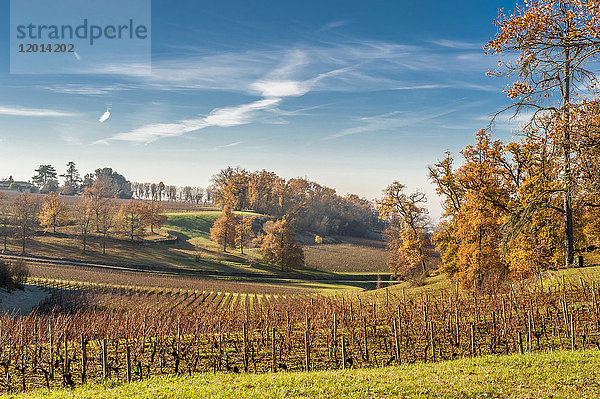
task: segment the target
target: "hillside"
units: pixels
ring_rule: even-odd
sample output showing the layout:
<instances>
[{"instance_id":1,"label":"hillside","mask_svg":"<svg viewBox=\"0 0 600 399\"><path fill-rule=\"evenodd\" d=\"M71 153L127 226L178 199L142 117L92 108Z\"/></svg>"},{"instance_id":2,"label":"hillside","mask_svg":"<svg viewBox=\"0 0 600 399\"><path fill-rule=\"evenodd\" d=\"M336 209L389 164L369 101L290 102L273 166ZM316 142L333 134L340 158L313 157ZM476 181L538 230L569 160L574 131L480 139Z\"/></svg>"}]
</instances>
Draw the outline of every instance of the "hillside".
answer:
<instances>
[{"instance_id":1,"label":"hillside","mask_svg":"<svg viewBox=\"0 0 600 399\"><path fill-rule=\"evenodd\" d=\"M6 395L2 398L142 398L292 398L365 398L413 397L476 398L597 398L600 392L599 374L600 364L600 354L596 351L576 351L504 356L491 356L434 363L421 363L382 368L336 371L265 374L201 374L190 377L185 376L161 377L131 384L109 382L103 385L90 385L70 391L52 391L40 390L17 395ZM561 374L556 372L560 366Z\"/></svg>"}]
</instances>

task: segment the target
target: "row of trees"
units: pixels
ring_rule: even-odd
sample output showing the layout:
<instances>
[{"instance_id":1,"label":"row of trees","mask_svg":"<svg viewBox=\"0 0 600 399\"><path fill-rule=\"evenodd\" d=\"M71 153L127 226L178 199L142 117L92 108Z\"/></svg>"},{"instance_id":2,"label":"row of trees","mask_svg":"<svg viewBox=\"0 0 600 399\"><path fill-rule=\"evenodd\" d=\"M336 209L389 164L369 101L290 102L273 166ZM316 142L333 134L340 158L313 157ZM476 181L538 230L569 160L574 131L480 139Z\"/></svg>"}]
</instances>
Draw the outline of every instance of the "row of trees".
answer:
<instances>
[{"instance_id":1,"label":"row of trees","mask_svg":"<svg viewBox=\"0 0 600 399\"><path fill-rule=\"evenodd\" d=\"M201 204L210 203L212 200L212 193L210 187L205 189L201 187L189 186L180 187L173 185L166 185L162 182L156 183L141 183L135 182L131 184L133 197L138 199L158 201L184 202L196 204Z\"/></svg>"},{"instance_id":2,"label":"row of trees","mask_svg":"<svg viewBox=\"0 0 600 399\"><path fill-rule=\"evenodd\" d=\"M36 198L27 193L20 194L11 204L0 196L0 232L2 236L4 252L7 250L7 242L10 237L21 240L22 253L25 253L27 240L41 227L46 231L56 232L57 227L66 226L76 226L82 242L82 252L86 253L88 238L92 234L102 237L102 251L106 254L106 243L111 234L118 234L126 237L132 241L142 238L146 235L148 227L152 233L166 222L166 216L162 214L162 206L158 203L154 202L147 203L131 199L119 207L113 198L109 197L110 189L103 180L98 179L90 187L85 189L81 198L75 205L70 208L61 200L57 193L52 192L46 195L40 203Z\"/></svg>"},{"instance_id":3,"label":"row of trees","mask_svg":"<svg viewBox=\"0 0 600 399\"><path fill-rule=\"evenodd\" d=\"M221 207L228 206L235 210L251 209L257 212L279 218L286 218L295 228L310 230L323 234L364 235L369 228L377 224L377 211L369 201L354 194L349 194L343 197L336 194L335 190L304 178L294 178L286 180L267 170L249 172L244 169L227 167L212 178L213 203Z\"/></svg>"},{"instance_id":4,"label":"row of trees","mask_svg":"<svg viewBox=\"0 0 600 399\"><path fill-rule=\"evenodd\" d=\"M509 61L500 60L498 69L490 72L491 76L508 77L513 82L504 90L513 102L503 111L528 112L531 118L509 143L493 139L486 129L475 134L475 143L462 150L460 166L456 168L454 157L448 152L441 161L429 167L429 175L443 199L444 215L433 237L442 256L442 270L455 279L470 287L494 287L508 276L525 276L545 270L573 264L575 252L600 244L600 101L596 100L597 71L592 69L600 48L600 11L597 0L540 0L518 5L515 11L508 15L501 12L496 22L497 34L485 47L488 54L507 57ZM382 217L398 220L390 240L392 257L403 257L403 263L409 267L422 263L423 233L425 227L422 216L425 212L419 204L425 198L420 195L408 196L401 193L401 184L389 187L379 209Z\"/></svg>"},{"instance_id":5,"label":"row of trees","mask_svg":"<svg viewBox=\"0 0 600 399\"><path fill-rule=\"evenodd\" d=\"M101 180L109 192L111 197L124 199L128 199L132 197L132 192L131 183L122 175L108 167L96 169L93 173L88 173L82 178L77 168L75 163L71 161L67 163L65 173L60 175L63 179L63 186L60 185L58 179L59 175L55 168L50 164L41 165L35 170L36 174L32 178L33 183L41 193L59 192L64 195L72 195L81 194L86 188L90 188L96 180Z\"/></svg>"},{"instance_id":6,"label":"row of trees","mask_svg":"<svg viewBox=\"0 0 600 399\"><path fill-rule=\"evenodd\" d=\"M223 210L221 218L217 219L210 230L212 240L222 246L225 253L228 248L238 248L243 255L245 250L253 245L259 246L259 250L265 262L281 267L282 271L304 266L304 254L302 248L296 241L292 226L285 218L274 222L268 221L254 229L255 217L249 217L233 213L230 206L226 205Z\"/></svg>"}]
</instances>

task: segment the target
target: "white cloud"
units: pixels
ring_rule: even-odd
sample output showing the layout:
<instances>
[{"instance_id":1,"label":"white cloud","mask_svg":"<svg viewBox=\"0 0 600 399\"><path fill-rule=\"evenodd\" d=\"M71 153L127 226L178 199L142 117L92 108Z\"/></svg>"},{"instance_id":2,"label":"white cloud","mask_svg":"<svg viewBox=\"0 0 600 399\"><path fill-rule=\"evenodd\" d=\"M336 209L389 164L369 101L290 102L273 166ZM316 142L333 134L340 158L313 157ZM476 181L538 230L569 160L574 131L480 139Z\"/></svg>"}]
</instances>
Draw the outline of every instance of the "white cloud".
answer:
<instances>
[{"instance_id":1,"label":"white cloud","mask_svg":"<svg viewBox=\"0 0 600 399\"><path fill-rule=\"evenodd\" d=\"M110 110L107 109L102 115L99 119L98 121L101 123L102 123L109 119L109 118L111 114Z\"/></svg>"},{"instance_id":2,"label":"white cloud","mask_svg":"<svg viewBox=\"0 0 600 399\"><path fill-rule=\"evenodd\" d=\"M132 87L123 84L119 84L108 86L95 86L76 84L57 84L59 85L43 86L39 86L40 88L51 91L57 93L63 94L86 95L104 95L112 93L118 91L130 90Z\"/></svg>"},{"instance_id":3,"label":"white cloud","mask_svg":"<svg viewBox=\"0 0 600 399\"><path fill-rule=\"evenodd\" d=\"M321 29L322 30L326 30L335 29L349 24L351 22L344 20L336 20L338 21L333 21L324 25Z\"/></svg>"},{"instance_id":4,"label":"white cloud","mask_svg":"<svg viewBox=\"0 0 600 399\"><path fill-rule=\"evenodd\" d=\"M265 97L277 97L300 96L306 94L311 88L304 82L294 81L290 80L286 81L274 81L270 80L268 81L258 81L251 84L252 88L259 92Z\"/></svg>"},{"instance_id":5,"label":"white cloud","mask_svg":"<svg viewBox=\"0 0 600 399\"><path fill-rule=\"evenodd\" d=\"M126 141L140 143L149 143L162 138L182 136L181 135L209 127L229 127L251 123L253 121L254 113L263 110L276 106L282 100L278 98L260 100L247 104L231 107L213 109L208 116L199 118L179 121L175 123L158 123L146 125L128 132L118 134L110 138L97 141L95 144L105 144L112 140L121 141Z\"/></svg>"},{"instance_id":6,"label":"white cloud","mask_svg":"<svg viewBox=\"0 0 600 399\"><path fill-rule=\"evenodd\" d=\"M442 109L437 109L420 112L411 112L395 111L384 114L367 117L361 117L356 120L362 124L357 126L345 129L324 138L324 140L329 140L362 133L393 130L417 124L421 124L424 122L445 116L468 108L472 108L478 106L479 102L471 102L471 103L449 106Z\"/></svg>"},{"instance_id":7,"label":"white cloud","mask_svg":"<svg viewBox=\"0 0 600 399\"><path fill-rule=\"evenodd\" d=\"M441 40L435 43L445 44L449 51L441 51L435 47L372 41L350 41L343 43L312 45L300 45L290 48L274 48L236 52L221 52L216 54L194 55L172 59L161 59L153 62L151 76L147 72L147 66L133 64L97 65L98 74L118 74L137 81L138 88L164 90L220 90L253 94L260 93L265 96L300 96L309 91L371 91L384 90L405 86L407 82L397 79L404 73L424 73L435 74L435 84L447 84L458 75L476 72L482 74L495 66L495 59L485 56L482 51L459 51L460 43ZM474 48L474 44L463 43L462 47ZM312 77L321 76L317 81Z\"/></svg>"},{"instance_id":8,"label":"white cloud","mask_svg":"<svg viewBox=\"0 0 600 399\"><path fill-rule=\"evenodd\" d=\"M238 146L244 143L244 141L237 141L239 142L235 142L228 144L216 147L219 148L229 148Z\"/></svg>"},{"instance_id":9,"label":"white cloud","mask_svg":"<svg viewBox=\"0 0 600 399\"><path fill-rule=\"evenodd\" d=\"M21 107L9 106L0 106L0 115L14 116L37 117L68 117L77 116L77 114L75 113L59 111L48 109L38 109Z\"/></svg>"},{"instance_id":10,"label":"white cloud","mask_svg":"<svg viewBox=\"0 0 600 399\"><path fill-rule=\"evenodd\" d=\"M224 53L155 61L151 76L145 76L139 65L99 66L99 71L121 74L137 80L139 87L161 90L220 90L261 96L256 101L236 106L215 108L208 115L169 123L150 123L101 141L119 140L146 143L165 137L173 137L211 126L228 127L246 124L261 120L268 124L268 118L261 118L261 111L279 112L279 118L270 123L286 123L279 106L286 98L299 97L311 92L365 92L383 90L426 90L458 87L475 90L489 89L467 85L457 81L457 77L491 60L486 60L483 54L441 51L430 47L371 41L355 41L342 44L323 44L319 46L299 46L289 49L274 49ZM331 138L394 126L401 122L387 121L361 121L367 125L334 134ZM436 78L415 83L399 80L396 76L411 76L425 71L431 74L436 74ZM441 41L447 46L459 44Z\"/></svg>"},{"instance_id":11,"label":"white cloud","mask_svg":"<svg viewBox=\"0 0 600 399\"><path fill-rule=\"evenodd\" d=\"M250 123L254 112L257 111L267 109L276 105L282 100L279 98L268 98L251 103L233 107L222 108L213 110L203 121L209 126L228 127Z\"/></svg>"},{"instance_id":12,"label":"white cloud","mask_svg":"<svg viewBox=\"0 0 600 399\"><path fill-rule=\"evenodd\" d=\"M454 49L483 49L484 44L483 43L463 41L457 40L441 39L439 40L434 40L430 42L434 44L443 47Z\"/></svg>"}]
</instances>

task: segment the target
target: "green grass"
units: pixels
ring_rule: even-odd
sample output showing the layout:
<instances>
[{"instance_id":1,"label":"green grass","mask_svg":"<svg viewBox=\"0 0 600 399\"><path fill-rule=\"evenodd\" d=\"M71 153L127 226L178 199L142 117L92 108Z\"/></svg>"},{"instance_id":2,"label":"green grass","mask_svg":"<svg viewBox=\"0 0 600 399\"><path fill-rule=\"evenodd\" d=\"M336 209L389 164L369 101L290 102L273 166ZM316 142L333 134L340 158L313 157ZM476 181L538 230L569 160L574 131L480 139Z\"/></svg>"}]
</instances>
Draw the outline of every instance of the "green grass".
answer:
<instances>
[{"instance_id":1,"label":"green grass","mask_svg":"<svg viewBox=\"0 0 600 399\"><path fill-rule=\"evenodd\" d=\"M90 385L70 391L48 391L42 390L3 397L20 398L235 398L386 398L395 397L430 398L597 398L600 394L600 351L576 351L504 356L496 357L492 356L435 363L421 363L384 368L298 373L283 373L258 375L214 374L202 374L191 376L168 376L127 384L112 382L100 385Z\"/></svg>"}]
</instances>

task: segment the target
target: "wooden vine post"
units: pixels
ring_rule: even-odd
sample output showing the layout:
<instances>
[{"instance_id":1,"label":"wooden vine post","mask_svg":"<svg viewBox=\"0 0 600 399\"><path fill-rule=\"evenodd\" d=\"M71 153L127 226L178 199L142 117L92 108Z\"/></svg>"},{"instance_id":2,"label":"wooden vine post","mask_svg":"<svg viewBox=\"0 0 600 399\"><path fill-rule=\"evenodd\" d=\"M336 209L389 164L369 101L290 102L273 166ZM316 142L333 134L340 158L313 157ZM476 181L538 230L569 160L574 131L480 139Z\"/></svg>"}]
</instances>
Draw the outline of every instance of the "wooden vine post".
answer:
<instances>
[{"instance_id":1,"label":"wooden vine post","mask_svg":"<svg viewBox=\"0 0 600 399\"><path fill-rule=\"evenodd\" d=\"M308 313L306 313L305 322L305 354L305 371L310 371L310 345L309 338L310 320L308 316Z\"/></svg>"}]
</instances>

